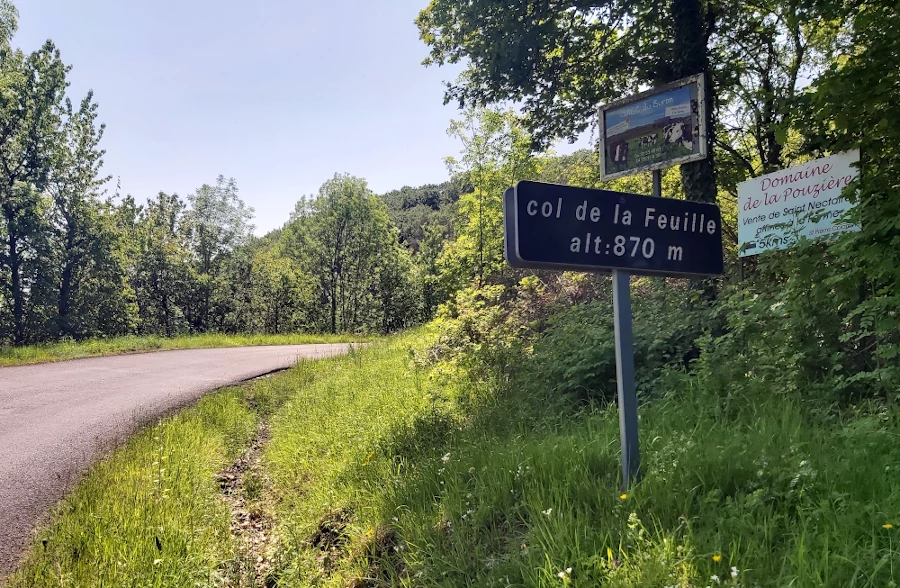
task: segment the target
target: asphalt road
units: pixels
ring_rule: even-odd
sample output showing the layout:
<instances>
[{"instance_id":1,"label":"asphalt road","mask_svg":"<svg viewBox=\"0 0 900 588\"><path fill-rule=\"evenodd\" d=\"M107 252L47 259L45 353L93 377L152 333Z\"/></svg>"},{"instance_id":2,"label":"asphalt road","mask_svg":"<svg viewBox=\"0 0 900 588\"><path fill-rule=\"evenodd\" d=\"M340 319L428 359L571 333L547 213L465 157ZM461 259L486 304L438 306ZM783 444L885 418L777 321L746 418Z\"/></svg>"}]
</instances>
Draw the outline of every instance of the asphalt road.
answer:
<instances>
[{"instance_id":1,"label":"asphalt road","mask_svg":"<svg viewBox=\"0 0 900 588\"><path fill-rule=\"evenodd\" d=\"M273 346L167 351L152 353L76 360L35 365L0 368L0 579L13 570L25 548L33 528L97 458L143 424L194 401L205 392L293 365L299 357L324 357L347 352L346 344L324 345Z\"/></svg>"}]
</instances>

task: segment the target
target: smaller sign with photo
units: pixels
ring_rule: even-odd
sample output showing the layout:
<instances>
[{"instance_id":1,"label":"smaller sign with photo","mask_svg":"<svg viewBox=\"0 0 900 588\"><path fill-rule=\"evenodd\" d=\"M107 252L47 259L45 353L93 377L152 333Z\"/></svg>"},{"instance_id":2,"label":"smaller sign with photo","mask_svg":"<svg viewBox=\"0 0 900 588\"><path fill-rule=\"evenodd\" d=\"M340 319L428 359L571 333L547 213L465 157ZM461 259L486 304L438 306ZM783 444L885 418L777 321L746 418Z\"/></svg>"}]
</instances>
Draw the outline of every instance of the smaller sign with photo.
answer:
<instances>
[{"instance_id":1,"label":"smaller sign with photo","mask_svg":"<svg viewBox=\"0 0 900 588\"><path fill-rule=\"evenodd\" d=\"M611 103L600 110L601 142L601 174L604 180L644 171L660 169L706 157L705 102L703 76L694 76L680 81Z\"/></svg>"}]
</instances>

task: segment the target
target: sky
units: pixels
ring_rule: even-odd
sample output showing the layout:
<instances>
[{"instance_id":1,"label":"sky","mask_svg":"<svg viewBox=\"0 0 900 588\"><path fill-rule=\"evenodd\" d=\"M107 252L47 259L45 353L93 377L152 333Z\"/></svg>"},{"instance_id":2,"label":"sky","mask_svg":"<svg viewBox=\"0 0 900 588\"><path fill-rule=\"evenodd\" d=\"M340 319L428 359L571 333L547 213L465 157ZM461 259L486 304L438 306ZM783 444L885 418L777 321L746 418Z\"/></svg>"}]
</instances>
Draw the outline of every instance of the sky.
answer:
<instances>
[{"instance_id":1,"label":"sky","mask_svg":"<svg viewBox=\"0 0 900 588\"><path fill-rule=\"evenodd\" d=\"M12 45L29 52L49 38L54 41L71 69L69 94L76 103L92 88L106 131L101 146L106 149L104 172L121 181L121 191L142 201L160 191L186 196L204 183L214 183L218 174L236 178L242 199L256 210L257 235L283 225L301 195L315 194L322 183L338 172L365 177L375 192L444 181L449 177L442 158L459 153L459 144L445 133L451 119L460 116L454 105L443 106L443 81L456 79L461 67L425 67L420 64L428 53L413 22L428 0L331 0L327 2L204 0L14 0L19 11L19 30Z\"/></svg>"}]
</instances>

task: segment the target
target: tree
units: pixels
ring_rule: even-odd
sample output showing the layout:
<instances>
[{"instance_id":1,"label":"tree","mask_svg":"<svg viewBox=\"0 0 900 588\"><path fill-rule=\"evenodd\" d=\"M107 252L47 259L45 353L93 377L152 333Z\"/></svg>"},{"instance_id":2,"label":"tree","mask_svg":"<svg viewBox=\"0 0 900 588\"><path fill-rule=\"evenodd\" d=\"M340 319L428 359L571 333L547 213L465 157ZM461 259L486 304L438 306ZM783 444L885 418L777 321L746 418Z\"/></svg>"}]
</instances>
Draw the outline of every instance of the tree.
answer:
<instances>
[{"instance_id":1,"label":"tree","mask_svg":"<svg viewBox=\"0 0 900 588\"><path fill-rule=\"evenodd\" d=\"M431 49L425 65L468 62L466 72L454 83L448 85L444 100L458 102L462 106L499 104L510 100L522 105L526 126L539 148L558 138L575 139L593 121L597 106L638 90L695 74L705 74L709 107L707 123L709 145L718 147L707 159L680 166L684 193L688 199L713 202L717 199L715 159L723 158L722 170L729 190L748 175L785 164L784 151L798 94L805 80L816 75L828 60L839 37L842 21L811 0L766 1L750 5L709 0L628 1L532 0L501 4L490 0L434 0L417 18L421 38Z\"/></svg>"},{"instance_id":2,"label":"tree","mask_svg":"<svg viewBox=\"0 0 900 588\"><path fill-rule=\"evenodd\" d=\"M421 39L432 48L425 65L440 65L468 60L469 66L456 83L448 84L444 102L457 101L461 107L495 105L511 100L522 105L527 126L536 148L546 147L556 138L574 139L589 126L597 106L645 85L657 85L695 74L705 74L710 101L714 102L715 89L710 75L708 42L714 30L714 7L697 0L590 2L577 0L529 1L502 4L489 0L434 0L417 18ZM712 153L707 159L682 166L682 180L689 199L715 202L716 191Z\"/></svg>"},{"instance_id":3,"label":"tree","mask_svg":"<svg viewBox=\"0 0 900 588\"><path fill-rule=\"evenodd\" d=\"M846 40L846 19L806 0L772 1L759 3L756 10L720 11L717 35L711 38L712 52L719 56L715 73L720 88L717 112L718 126L716 141L720 185L736 198L736 185L747 178L772 172L789 166L803 156L800 137L804 123L797 117L802 111L804 88L821 74L834 59L835 53Z\"/></svg>"},{"instance_id":4,"label":"tree","mask_svg":"<svg viewBox=\"0 0 900 588\"><path fill-rule=\"evenodd\" d=\"M66 100L65 121L62 127L62 136L57 146L46 188L54 201L53 224L57 234L57 245L60 269L55 326L57 333L66 336L83 336L92 330L85 326L84 315L75 319L82 324L79 328L74 324L72 314L73 299L78 297L77 288L87 281L78 277L91 265L101 266L108 263L112 252L109 233L101 219L100 207L97 201L100 188L108 179L99 176L104 151L98 147L106 125L96 126L97 106L92 100L93 95L91 91L82 101L78 111L74 111L71 102Z\"/></svg>"},{"instance_id":5,"label":"tree","mask_svg":"<svg viewBox=\"0 0 900 588\"><path fill-rule=\"evenodd\" d=\"M8 0L0 0L0 50L8 50L10 46L11 40L18 27L17 23L18 13L14 5Z\"/></svg>"},{"instance_id":6,"label":"tree","mask_svg":"<svg viewBox=\"0 0 900 588\"><path fill-rule=\"evenodd\" d=\"M834 285L849 285L850 297L841 307L848 310L845 323L854 327L845 338L860 360L853 376L873 389L881 389L889 399L894 396L900 384L900 264L900 198L897 179L900 175L900 117L894 105L900 78L894 61L900 49L900 17L893 6L877 4L841 5L823 3L822 10L838 10L836 18L850 20L850 38L844 55L833 63L805 96L806 148L814 154L861 149L860 176L843 192L845 197L856 204L850 218L859 225L861 231L844 234L834 249L845 271L831 278Z\"/></svg>"},{"instance_id":7,"label":"tree","mask_svg":"<svg viewBox=\"0 0 900 588\"><path fill-rule=\"evenodd\" d=\"M448 231L452 231L453 210L462 192L469 191L460 177L438 185L430 184L417 187L406 187L386 193L381 196L387 205L391 220L398 227L400 242L407 246L414 253L418 251L421 243L425 237L424 226L440 224Z\"/></svg>"},{"instance_id":8,"label":"tree","mask_svg":"<svg viewBox=\"0 0 900 588\"><path fill-rule=\"evenodd\" d=\"M187 198L190 207L186 212L183 220L189 246L193 255L195 268L200 287L195 302L189 310L193 330L203 332L212 328L211 304L214 290L225 260L236 248L246 243L252 234L253 226L250 222L253 217L253 209L247 207L237 195L237 185L233 178L227 180L220 174L215 186L205 184Z\"/></svg>"},{"instance_id":9,"label":"tree","mask_svg":"<svg viewBox=\"0 0 900 588\"><path fill-rule=\"evenodd\" d=\"M0 211L2 215L4 244L0 259L0 282L7 298L12 301L11 322L11 337L14 343L21 344L27 340L27 305L34 291L38 274L35 265L43 253L39 251L45 241L44 212L46 205L42 194L52 163L53 145L58 141L62 101L66 85L65 78L67 69L62 62L58 51L49 40L42 48L26 56L22 51L9 49L8 43L0 44L0 155ZM0 20L6 35L15 30L15 14L5 2L0 9Z\"/></svg>"},{"instance_id":10,"label":"tree","mask_svg":"<svg viewBox=\"0 0 900 588\"><path fill-rule=\"evenodd\" d=\"M419 280L415 279L415 267L410 252L398 242L396 228L391 227L379 260L377 289L380 314L380 332L385 333L397 331L408 327L421 319L423 308L423 295Z\"/></svg>"},{"instance_id":11,"label":"tree","mask_svg":"<svg viewBox=\"0 0 900 588\"><path fill-rule=\"evenodd\" d=\"M423 319L430 319L439 305L447 300L447 294L442 287L438 262L443 248L449 237L445 228L438 224L428 224L423 227L424 237L419 245L418 251L415 257L422 295Z\"/></svg>"},{"instance_id":12,"label":"tree","mask_svg":"<svg viewBox=\"0 0 900 588\"><path fill-rule=\"evenodd\" d=\"M139 209L135 230L136 245L133 281L140 318L138 330L143 333L160 334L170 337L186 329L183 306L190 298L193 289L191 270L191 260L182 225L185 205L177 195L170 195L160 192L155 199L148 201L146 208Z\"/></svg>"},{"instance_id":13,"label":"tree","mask_svg":"<svg viewBox=\"0 0 900 588\"><path fill-rule=\"evenodd\" d=\"M314 279L313 307L309 314L311 325L333 333L372 330L384 330L407 324L411 319L404 314L414 312L399 294L403 288L412 289L407 277L411 269L408 259L399 252L396 229L391 226L385 204L370 191L365 180L348 175L336 175L322 185L316 198L304 198L298 204L286 236L288 243L286 249L303 270Z\"/></svg>"},{"instance_id":14,"label":"tree","mask_svg":"<svg viewBox=\"0 0 900 588\"><path fill-rule=\"evenodd\" d=\"M451 293L473 281L480 287L490 275L500 272L506 267L503 255L503 227L502 196L506 188L521 180L534 178L537 174L537 163L531 152L531 141L520 120L510 111L500 111L485 109L469 109L463 119L452 122L448 133L460 139L463 144L461 159L447 158L447 164L452 174L464 177L473 190L461 196L458 205L458 219L455 225L455 240L445 248L440 261L446 292Z\"/></svg>"},{"instance_id":15,"label":"tree","mask_svg":"<svg viewBox=\"0 0 900 588\"><path fill-rule=\"evenodd\" d=\"M259 248L253 255L250 281L254 324L253 330L273 334L298 331L304 327L305 309L310 307L311 299L311 279L301 271L297 264L281 254L277 247Z\"/></svg>"}]
</instances>

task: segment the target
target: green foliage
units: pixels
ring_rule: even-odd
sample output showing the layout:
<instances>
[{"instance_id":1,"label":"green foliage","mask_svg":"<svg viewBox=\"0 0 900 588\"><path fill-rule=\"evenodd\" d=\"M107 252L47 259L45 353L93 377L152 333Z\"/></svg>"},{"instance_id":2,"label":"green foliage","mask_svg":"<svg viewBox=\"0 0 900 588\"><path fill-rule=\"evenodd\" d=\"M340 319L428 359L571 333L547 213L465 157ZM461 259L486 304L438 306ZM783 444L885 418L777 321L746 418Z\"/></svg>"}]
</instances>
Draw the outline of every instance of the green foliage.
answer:
<instances>
[{"instance_id":1,"label":"green foliage","mask_svg":"<svg viewBox=\"0 0 900 588\"><path fill-rule=\"evenodd\" d=\"M0 0L0 50L4 50L8 49L10 42L18 27L18 11L10 0Z\"/></svg>"},{"instance_id":2,"label":"green foliage","mask_svg":"<svg viewBox=\"0 0 900 588\"><path fill-rule=\"evenodd\" d=\"M803 88L825 69L846 40L840 2L761 2L750 6L698 0L673 0L669 2L524 2L500 4L486 0L434 0L416 20L422 41L431 49L424 65L466 63L466 71L445 91L445 101L465 106L497 107L511 101L521 106L525 125L538 148L545 148L559 138L575 139L593 125L597 105L689 75L705 74L709 112L706 122L710 156L705 160L680 166L682 183L687 199L714 202L721 189L734 199L737 184L748 177L783 167L802 157L796 119Z\"/></svg>"},{"instance_id":3,"label":"green foliage","mask_svg":"<svg viewBox=\"0 0 900 588\"><path fill-rule=\"evenodd\" d=\"M212 348L269 345L294 345L328 343L340 343L350 341L368 341L367 337L352 337L345 335L309 335L297 334L263 335L242 334L238 335L212 334L204 334L168 338L156 336L138 336L132 335L102 339L94 339L77 341L69 340L48 344L28 346L0 347L0 366L20 365L100 356L135 353L162 350Z\"/></svg>"},{"instance_id":4,"label":"green foliage","mask_svg":"<svg viewBox=\"0 0 900 588\"><path fill-rule=\"evenodd\" d=\"M421 293L421 314L424 319L432 317L438 305L447 300L448 294L438 263L444 243L453 235L456 206L461 194L472 189L464 185L465 174L458 178L436 185L431 184L413 188L408 186L384 194L379 197L386 203L391 219L398 229L398 241L410 251L415 268L414 275L416 287Z\"/></svg>"},{"instance_id":5,"label":"green foliage","mask_svg":"<svg viewBox=\"0 0 900 588\"><path fill-rule=\"evenodd\" d=\"M101 176L104 152L100 145L105 129L91 91L75 107L65 94L67 69L51 41L30 55L9 46L19 15L9 0L0 1L0 345L23 345L62 339L80 340L129 334L175 336L191 333L287 333L317 330L363 332L400 330L430 315L445 295L439 283L436 263L444 236L451 232L451 207L459 195L455 182L385 194L394 222L384 204L370 193L363 180L347 177L326 182L318 199L300 202L299 216L286 227L261 240L252 238L252 210L239 198L236 180L219 176L214 185L205 184L185 198L161 192L141 205L130 195L102 200L108 177ZM422 257L412 257L422 239L427 240ZM401 223L402 244L393 222Z\"/></svg>"},{"instance_id":6,"label":"green foliage","mask_svg":"<svg viewBox=\"0 0 900 588\"><path fill-rule=\"evenodd\" d=\"M889 57L900 48L900 38L897 34L898 14L887 6L866 4L857 6L839 6L838 17L848 17L851 23L851 36L846 55L832 63L828 71L816 81L808 97L807 148L841 151L857 147L861 150L861 170L858 178L843 194L856 205L848 217L860 225L859 232L844 235L834 250L842 271L831 279L857 289L860 294L855 304L842 308L842 318L854 327L843 335L846 343L853 348L873 350L869 366L856 376L870 386L895 394L900 381L897 367L900 356L900 203L896 178L900 168L900 151L896 148L900 135L900 118L891 104L899 76Z\"/></svg>"},{"instance_id":7,"label":"green foliage","mask_svg":"<svg viewBox=\"0 0 900 588\"><path fill-rule=\"evenodd\" d=\"M832 402L846 403L874 396L893 397L900 385L894 361L884 361L882 354L897 342L898 331L889 320L896 311L889 303L877 314L869 313L876 300L888 302L866 290L868 284L846 278L856 275L855 263L844 258L840 247L806 243L792 250L764 257L740 289L733 289L713 311L728 324L724 334L705 341L701 361L718 367L710 372L719 384L739 393L746 387L764 384L783 393L794 393ZM880 315L887 317L886 323L878 324Z\"/></svg>"},{"instance_id":8,"label":"green foliage","mask_svg":"<svg viewBox=\"0 0 900 588\"><path fill-rule=\"evenodd\" d=\"M57 148L46 188L54 202L50 223L54 231L54 258L52 267L59 286L50 331L53 336L82 338L101 334L112 335L127 332L132 323L128 318L130 300L125 288L125 271L121 258L116 255L118 237L111 222L111 204L99 202L99 191L108 179L99 176L104 151L98 148L106 126L96 127L97 104L93 102L93 94L89 92L76 112L67 98L61 140ZM44 273L51 273L50 268L45 266Z\"/></svg>"},{"instance_id":9,"label":"green foliage","mask_svg":"<svg viewBox=\"0 0 900 588\"><path fill-rule=\"evenodd\" d=\"M441 334L423 358L450 382L462 381L466 390L478 389L490 381L495 391L504 388L510 380L533 391L544 391L581 400L605 403L614 400L616 393L615 352L609 278L601 277L582 295L573 293L585 280L584 274L569 274L571 282L561 285L582 302L569 307L565 297L535 277L526 278L514 286L491 286L461 290L453 301L442 307L435 322ZM657 379L666 376L669 368L684 369L696 356L696 340L718 323L696 292L688 288L684 281L641 278L634 281L633 334L639 393L651 396ZM529 361L520 366L523 355L528 355Z\"/></svg>"},{"instance_id":10,"label":"green foliage","mask_svg":"<svg viewBox=\"0 0 900 588\"><path fill-rule=\"evenodd\" d=\"M406 186L398 190L388 192L380 196L387 206L391 219L398 229L400 242L404 244L413 252L418 252L427 236L426 227L441 227L445 233L452 229L453 209L462 192L466 191L460 180L451 180L438 185L432 184L415 187Z\"/></svg>"},{"instance_id":11,"label":"green foliage","mask_svg":"<svg viewBox=\"0 0 900 588\"><path fill-rule=\"evenodd\" d=\"M52 161L52 151L44 148L57 142L66 70L54 45L48 41L42 48L26 56L23 52L0 44L0 131L0 206L3 246L0 250L0 283L7 319L0 334L20 344L26 342L34 325L42 322L40 307L46 303L47 289L40 272L41 263L49 254L44 213L48 206L46 199L40 191L45 185ZM4 4L4 29L14 30L15 10Z\"/></svg>"},{"instance_id":12,"label":"green foliage","mask_svg":"<svg viewBox=\"0 0 900 588\"><path fill-rule=\"evenodd\" d=\"M737 6L719 13L719 34L710 37L711 51L715 57L718 106L717 151L719 186L735 198L737 184L746 179L796 164L804 155L796 132L799 109L807 79L814 78L824 70L841 42L843 19L830 15L828 9L813 2L791 0L787 2L764 2L750 10Z\"/></svg>"},{"instance_id":13,"label":"green foliage","mask_svg":"<svg viewBox=\"0 0 900 588\"><path fill-rule=\"evenodd\" d=\"M183 308L184 297L190 290L192 277L184 233L180 231L185 205L177 195L170 195L160 192L154 200L148 201L146 208L139 210L136 229L136 251L134 275L132 283L136 293L139 310L139 333L163 335L170 337L185 331L188 325Z\"/></svg>"},{"instance_id":14,"label":"green foliage","mask_svg":"<svg viewBox=\"0 0 900 588\"><path fill-rule=\"evenodd\" d=\"M509 295L515 290L498 285L464 289L458 292L453 302L442 307L435 322L440 335L422 359L429 365L439 364L437 372L444 386L452 386L455 380L464 383L455 390L458 395L467 395L484 383L495 390L507 380L514 360L528 343L527 330L522 320L523 303L513 309Z\"/></svg>"},{"instance_id":15,"label":"green foliage","mask_svg":"<svg viewBox=\"0 0 900 588\"><path fill-rule=\"evenodd\" d=\"M472 0L464 2L435 1L421 12L417 20L421 38L431 49L425 65L440 65L470 60L470 65L457 83L448 85L445 101L458 102L460 106L493 104L506 100L521 100L536 139L544 143L555 137L575 138L585 128L597 105L615 96L623 89L655 77L665 52L643 60L635 55L637 37L655 40L647 45L642 57L652 56L671 35L661 29L658 13L639 4L633 7L615 2L606 8L583 7L574 2L548 3L529 2L501 5L484 0ZM642 16L640 20L629 19L636 15Z\"/></svg>"},{"instance_id":16,"label":"green foliage","mask_svg":"<svg viewBox=\"0 0 900 588\"><path fill-rule=\"evenodd\" d=\"M503 254L503 221L502 196L505 189L520 180L534 178L537 173L536 162L531 153L529 137L518 118L511 111L471 110L466 111L464 119L452 122L448 133L459 138L463 144L461 159L447 158L448 167L454 175L467 178L473 190L461 196L457 205L458 218L455 224L455 239L445 246L438 262L443 287L447 293L455 292L473 281L480 286L491 277L508 273Z\"/></svg>"},{"instance_id":17,"label":"green foliage","mask_svg":"<svg viewBox=\"0 0 900 588\"><path fill-rule=\"evenodd\" d=\"M254 209L246 207L237 195L237 184L233 178L227 180L220 174L215 187L205 184L187 198L189 206L181 220L193 262L195 278L199 286L193 298L187 302L185 310L189 316L192 331L200 332L221 327L228 308L221 306L228 301L214 296L214 292L222 290L222 284L216 282L226 278L225 267L227 261L234 251L249 240L253 227L250 223Z\"/></svg>"},{"instance_id":18,"label":"green foliage","mask_svg":"<svg viewBox=\"0 0 900 588\"><path fill-rule=\"evenodd\" d=\"M405 327L418 319L420 298L412 278L412 264L408 251L401 247L397 239L397 232L390 222L385 204L370 191L364 179L346 175L337 175L321 186L318 197L299 201L292 221L287 227L285 250L312 279L314 305L309 310L309 319L314 328L331 333L373 331L387 332Z\"/></svg>"}]
</instances>

